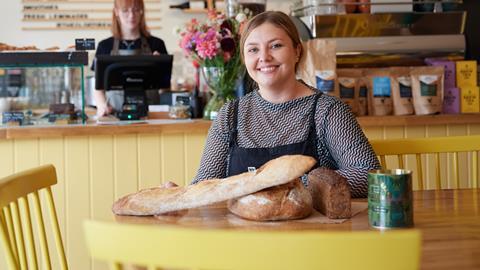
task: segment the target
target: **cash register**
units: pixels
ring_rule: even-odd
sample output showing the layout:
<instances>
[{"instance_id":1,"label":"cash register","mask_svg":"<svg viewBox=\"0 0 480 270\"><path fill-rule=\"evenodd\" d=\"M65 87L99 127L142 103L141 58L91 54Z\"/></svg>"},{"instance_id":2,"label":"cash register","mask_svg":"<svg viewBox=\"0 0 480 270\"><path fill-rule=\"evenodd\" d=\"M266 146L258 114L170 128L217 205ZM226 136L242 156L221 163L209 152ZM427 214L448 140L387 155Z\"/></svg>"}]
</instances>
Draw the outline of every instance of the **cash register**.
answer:
<instances>
[{"instance_id":1,"label":"cash register","mask_svg":"<svg viewBox=\"0 0 480 270\"><path fill-rule=\"evenodd\" d=\"M156 90L170 87L171 76L173 59L173 55L130 55L126 56L114 55L100 55L96 57L95 66L95 88L98 90L120 90L124 91L124 100L122 110L115 115L121 120L138 120L148 115L148 107L145 90Z\"/></svg>"}]
</instances>

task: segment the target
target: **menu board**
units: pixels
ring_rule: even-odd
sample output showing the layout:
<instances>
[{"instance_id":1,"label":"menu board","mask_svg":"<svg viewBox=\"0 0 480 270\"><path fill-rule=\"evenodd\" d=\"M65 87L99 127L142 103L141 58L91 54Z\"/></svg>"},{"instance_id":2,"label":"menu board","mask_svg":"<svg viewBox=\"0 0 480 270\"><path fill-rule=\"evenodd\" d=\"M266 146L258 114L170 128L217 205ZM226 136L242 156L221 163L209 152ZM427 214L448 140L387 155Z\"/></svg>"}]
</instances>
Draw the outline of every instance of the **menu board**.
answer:
<instances>
[{"instance_id":1,"label":"menu board","mask_svg":"<svg viewBox=\"0 0 480 270\"><path fill-rule=\"evenodd\" d=\"M107 30L111 27L113 0L22 0L22 30L30 31L41 30ZM144 0L146 7L146 18L150 29L161 29L160 22L161 18L160 14L161 10L160 6L161 0Z\"/></svg>"}]
</instances>

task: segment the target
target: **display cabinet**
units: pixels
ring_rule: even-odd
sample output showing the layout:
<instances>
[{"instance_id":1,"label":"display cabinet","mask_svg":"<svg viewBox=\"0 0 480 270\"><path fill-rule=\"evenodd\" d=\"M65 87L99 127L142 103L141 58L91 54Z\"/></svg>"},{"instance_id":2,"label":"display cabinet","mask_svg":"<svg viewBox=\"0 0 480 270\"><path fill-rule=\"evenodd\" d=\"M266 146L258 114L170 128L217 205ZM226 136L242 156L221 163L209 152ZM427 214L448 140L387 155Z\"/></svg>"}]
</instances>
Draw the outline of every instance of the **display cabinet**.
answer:
<instances>
[{"instance_id":1,"label":"display cabinet","mask_svg":"<svg viewBox=\"0 0 480 270\"><path fill-rule=\"evenodd\" d=\"M84 68L88 63L88 52L71 52L6 52L0 53L0 116L2 126L69 124L81 124L86 122L84 99Z\"/></svg>"}]
</instances>

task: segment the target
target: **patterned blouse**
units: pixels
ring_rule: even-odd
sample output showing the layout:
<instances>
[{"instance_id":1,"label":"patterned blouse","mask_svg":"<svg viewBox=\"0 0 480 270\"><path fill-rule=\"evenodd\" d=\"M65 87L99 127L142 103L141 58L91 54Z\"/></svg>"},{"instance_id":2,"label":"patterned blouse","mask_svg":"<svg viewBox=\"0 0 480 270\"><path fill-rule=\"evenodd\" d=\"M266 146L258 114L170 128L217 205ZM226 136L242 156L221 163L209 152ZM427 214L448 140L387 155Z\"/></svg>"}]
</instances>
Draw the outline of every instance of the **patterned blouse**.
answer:
<instances>
[{"instance_id":1,"label":"patterned blouse","mask_svg":"<svg viewBox=\"0 0 480 270\"><path fill-rule=\"evenodd\" d=\"M379 169L380 165L372 148L348 106L337 98L323 94L319 97L315 112L317 141L318 165L335 171L348 179L353 197L366 197L368 193L367 171L374 169ZM238 110L238 146L246 148L260 148L271 147L300 142L307 139L309 125L309 115L315 100L315 94L277 104L271 103L262 98L257 90L240 98ZM218 178L225 178L228 165L229 139L233 123L233 102L227 102L219 112L209 131L200 166L192 183L193 184L205 179Z\"/></svg>"}]
</instances>

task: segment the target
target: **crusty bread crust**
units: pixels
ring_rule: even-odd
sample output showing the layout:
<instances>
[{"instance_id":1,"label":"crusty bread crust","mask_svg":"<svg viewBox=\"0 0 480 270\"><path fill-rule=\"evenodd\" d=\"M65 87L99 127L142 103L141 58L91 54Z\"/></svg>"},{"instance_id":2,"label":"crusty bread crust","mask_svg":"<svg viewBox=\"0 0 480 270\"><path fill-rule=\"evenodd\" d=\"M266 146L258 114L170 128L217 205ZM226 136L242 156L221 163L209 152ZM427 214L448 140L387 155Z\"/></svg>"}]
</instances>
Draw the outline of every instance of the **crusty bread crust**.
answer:
<instances>
[{"instance_id":1,"label":"crusty bread crust","mask_svg":"<svg viewBox=\"0 0 480 270\"><path fill-rule=\"evenodd\" d=\"M301 176L314 166L317 161L313 158L308 156L298 155L286 155L270 161L254 172L248 172L222 179L211 179L202 181L197 184L184 187L179 187L165 188L157 187L141 190L135 193L124 196L118 200L113 204L112 211L118 215L157 215L173 211L198 207L231 199L253 193L266 188L287 183Z\"/></svg>"},{"instance_id":2,"label":"crusty bread crust","mask_svg":"<svg viewBox=\"0 0 480 270\"><path fill-rule=\"evenodd\" d=\"M304 218L310 215L313 209L312 202L312 196L302 183L298 177L297 179L285 184L268 188L242 197L232 199L228 201L228 210L238 216L247 219L258 221L273 221L299 219Z\"/></svg>"}]
</instances>

